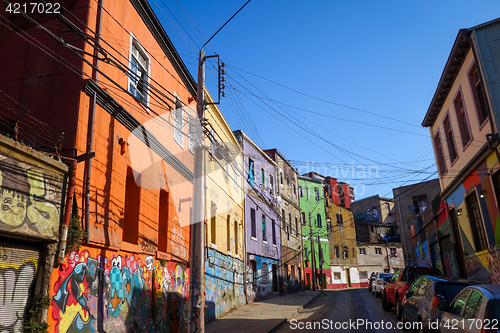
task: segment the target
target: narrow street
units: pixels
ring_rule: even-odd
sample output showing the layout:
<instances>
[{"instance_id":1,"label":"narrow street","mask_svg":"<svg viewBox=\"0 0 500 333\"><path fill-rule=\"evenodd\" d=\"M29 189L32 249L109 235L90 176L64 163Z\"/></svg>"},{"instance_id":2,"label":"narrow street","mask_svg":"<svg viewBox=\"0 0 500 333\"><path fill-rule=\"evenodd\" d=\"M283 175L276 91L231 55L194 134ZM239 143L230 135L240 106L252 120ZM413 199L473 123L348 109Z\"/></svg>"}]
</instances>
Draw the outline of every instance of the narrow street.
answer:
<instances>
[{"instance_id":1,"label":"narrow street","mask_svg":"<svg viewBox=\"0 0 500 333\"><path fill-rule=\"evenodd\" d=\"M398 322L394 311L386 312L383 311L380 299L368 292L367 288L357 289L326 291L309 306L298 313L287 323L277 331L281 333L301 331L302 332L328 332L333 331L379 333L403 332L395 327Z\"/></svg>"}]
</instances>

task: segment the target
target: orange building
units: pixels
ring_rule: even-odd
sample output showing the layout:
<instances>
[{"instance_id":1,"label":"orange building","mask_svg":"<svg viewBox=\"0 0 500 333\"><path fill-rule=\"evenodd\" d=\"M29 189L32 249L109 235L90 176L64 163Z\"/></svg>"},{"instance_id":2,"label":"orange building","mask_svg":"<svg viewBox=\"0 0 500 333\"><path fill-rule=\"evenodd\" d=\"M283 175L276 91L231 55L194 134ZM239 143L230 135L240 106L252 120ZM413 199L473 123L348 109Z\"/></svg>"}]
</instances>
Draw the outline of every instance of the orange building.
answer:
<instances>
[{"instance_id":1,"label":"orange building","mask_svg":"<svg viewBox=\"0 0 500 333\"><path fill-rule=\"evenodd\" d=\"M26 14L8 11L5 4L0 4L0 13L3 23L0 27L0 58L3 64L10 64L0 72L0 91L20 103L17 109L0 104L0 131L5 134L15 129L18 139L40 151L84 160L77 164L75 195L82 224L89 236L77 250L66 254L64 263L51 273L49 289L50 303L47 316L50 332L95 331L138 331L185 329L187 322L187 310L190 224L193 187L193 144L189 130L196 116L196 106L188 106L195 99L196 85L146 0L113 1L63 0L57 14ZM64 143L56 147L48 145L41 128L24 127L19 120L26 111L58 132L64 132Z\"/></svg>"}]
</instances>

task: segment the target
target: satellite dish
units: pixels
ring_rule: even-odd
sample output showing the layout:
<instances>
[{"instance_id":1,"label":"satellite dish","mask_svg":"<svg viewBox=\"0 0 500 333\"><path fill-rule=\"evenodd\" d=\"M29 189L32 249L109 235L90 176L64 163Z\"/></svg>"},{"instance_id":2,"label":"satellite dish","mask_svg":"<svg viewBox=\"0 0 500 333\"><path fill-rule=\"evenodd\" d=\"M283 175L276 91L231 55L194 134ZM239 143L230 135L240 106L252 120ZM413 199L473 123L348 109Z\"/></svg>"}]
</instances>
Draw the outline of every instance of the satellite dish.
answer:
<instances>
[{"instance_id":1,"label":"satellite dish","mask_svg":"<svg viewBox=\"0 0 500 333\"><path fill-rule=\"evenodd\" d=\"M407 208L411 211L413 212L415 210L414 206L410 205L408 205Z\"/></svg>"}]
</instances>

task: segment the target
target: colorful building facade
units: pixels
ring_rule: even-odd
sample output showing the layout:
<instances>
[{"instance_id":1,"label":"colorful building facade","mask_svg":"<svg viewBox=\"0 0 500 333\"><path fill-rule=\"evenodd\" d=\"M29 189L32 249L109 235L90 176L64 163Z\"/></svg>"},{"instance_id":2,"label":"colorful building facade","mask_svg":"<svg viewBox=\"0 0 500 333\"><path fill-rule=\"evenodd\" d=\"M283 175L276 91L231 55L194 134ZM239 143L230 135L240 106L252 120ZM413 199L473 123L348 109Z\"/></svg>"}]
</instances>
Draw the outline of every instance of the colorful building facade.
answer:
<instances>
[{"instance_id":1,"label":"colorful building facade","mask_svg":"<svg viewBox=\"0 0 500 333\"><path fill-rule=\"evenodd\" d=\"M497 69L500 63L499 52L500 20L497 19L472 28L460 30L455 41L437 88L422 124L425 127L429 127L436 161L438 168L442 202L436 215L437 225L437 234L436 251L448 254L443 264L446 275L456 277L462 276L459 266L466 267L464 273L467 278L499 284L498 253L497 247L500 243L499 189L500 169L498 154L498 136L500 91L495 83L500 79Z\"/></svg>"},{"instance_id":2,"label":"colorful building facade","mask_svg":"<svg viewBox=\"0 0 500 333\"><path fill-rule=\"evenodd\" d=\"M301 215L303 242L305 269L304 267L305 279L305 285L307 289L312 289L315 285L316 288L327 289L333 288L330 264L329 242L327 224L325 212L325 198L323 184L323 180L304 176L299 176L299 196L301 211Z\"/></svg>"},{"instance_id":3,"label":"colorful building facade","mask_svg":"<svg viewBox=\"0 0 500 333\"><path fill-rule=\"evenodd\" d=\"M297 292L303 288L303 269L302 246L302 228L300 220L300 211L298 191L298 173L296 169L283 155L278 149L264 150L277 164L277 169L276 174L277 178L275 187L277 191L279 207L279 217L281 226L280 230L281 242L281 277L283 275L284 293L292 293Z\"/></svg>"},{"instance_id":4,"label":"colorful building facade","mask_svg":"<svg viewBox=\"0 0 500 333\"><path fill-rule=\"evenodd\" d=\"M205 210L207 218L206 237L207 257L205 261L206 307L205 316L208 320L212 320L228 312L232 309L246 302L245 294L244 267L244 245L245 239L244 216L243 158L243 150L219 109L213 102L207 91L206 98L209 104L205 113L210 133L206 139L205 168L206 203Z\"/></svg>"},{"instance_id":5,"label":"colorful building facade","mask_svg":"<svg viewBox=\"0 0 500 333\"><path fill-rule=\"evenodd\" d=\"M247 301L251 302L272 297L284 288L280 274L281 245L279 217L277 211L277 196L276 187L272 179L276 179L276 163L264 152L242 131L238 130L234 133L244 152L243 174L246 179L245 186L245 210L246 242L246 265Z\"/></svg>"}]
</instances>

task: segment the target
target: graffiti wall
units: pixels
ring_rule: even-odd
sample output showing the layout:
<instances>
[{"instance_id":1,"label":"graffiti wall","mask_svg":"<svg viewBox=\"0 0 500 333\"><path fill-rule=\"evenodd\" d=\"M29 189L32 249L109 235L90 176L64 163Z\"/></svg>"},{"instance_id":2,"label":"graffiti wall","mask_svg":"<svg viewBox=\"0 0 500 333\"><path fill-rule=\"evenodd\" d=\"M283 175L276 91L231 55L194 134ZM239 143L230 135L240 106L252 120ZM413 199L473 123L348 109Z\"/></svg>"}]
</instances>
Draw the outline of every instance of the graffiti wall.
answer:
<instances>
[{"instance_id":1,"label":"graffiti wall","mask_svg":"<svg viewBox=\"0 0 500 333\"><path fill-rule=\"evenodd\" d=\"M278 288L280 288L279 278L280 262L276 260L251 254L247 254L247 292L248 302L252 302L270 298L274 296L274 292L278 292Z\"/></svg>"},{"instance_id":2,"label":"graffiti wall","mask_svg":"<svg viewBox=\"0 0 500 333\"><path fill-rule=\"evenodd\" d=\"M206 294L206 306L205 315L207 320L210 321L215 319L246 302L244 291L244 273L243 269L244 265L242 261L223 254L212 249L208 249L208 255L205 264Z\"/></svg>"},{"instance_id":3,"label":"graffiti wall","mask_svg":"<svg viewBox=\"0 0 500 333\"><path fill-rule=\"evenodd\" d=\"M500 285L500 249L496 248L495 250L490 251L486 251L479 255L470 256L466 258L466 266L467 272L469 279L481 281L485 283L489 283L493 284Z\"/></svg>"},{"instance_id":4,"label":"graffiti wall","mask_svg":"<svg viewBox=\"0 0 500 333\"><path fill-rule=\"evenodd\" d=\"M116 332L179 332L187 330L188 308L188 269L182 264L155 259L150 256L114 253L108 255L96 249L86 249L79 252L72 252L68 258L68 262L53 274L51 281L52 295L51 311L52 317L51 332L94 332L103 330L109 333Z\"/></svg>"},{"instance_id":5,"label":"graffiti wall","mask_svg":"<svg viewBox=\"0 0 500 333\"><path fill-rule=\"evenodd\" d=\"M50 172L35 165L20 162L0 154L0 230L45 238L58 239L61 208L63 181L63 174Z\"/></svg>"},{"instance_id":6,"label":"graffiti wall","mask_svg":"<svg viewBox=\"0 0 500 333\"><path fill-rule=\"evenodd\" d=\"M19 333L24 332L23 327L23 323L25 316L25 311L29 296L31 287L36 275L39 258L39 252L33 249L10 245L2 244L0 247L0 332L6 332Z\"/></svg>"}]
</instances>

